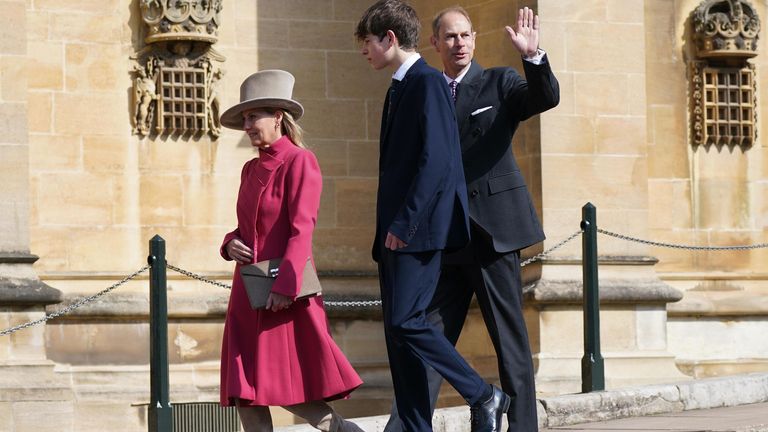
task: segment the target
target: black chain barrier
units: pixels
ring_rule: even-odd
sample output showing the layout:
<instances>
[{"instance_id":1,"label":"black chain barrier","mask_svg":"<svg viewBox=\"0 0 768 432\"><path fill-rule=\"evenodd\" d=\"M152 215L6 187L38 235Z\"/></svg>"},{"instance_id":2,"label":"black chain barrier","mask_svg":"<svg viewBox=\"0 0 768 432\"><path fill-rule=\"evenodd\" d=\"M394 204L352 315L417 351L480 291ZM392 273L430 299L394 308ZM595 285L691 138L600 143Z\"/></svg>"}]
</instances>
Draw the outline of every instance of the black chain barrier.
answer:
<instances>
[{"instance_id":1,"label":"black chain barrier","mask_svg":"<svg viewBox=\"0 0 768 432\"><path fill-rule=\"evenodd\" d=\"M93 295L85 297L78 301L60 310L48 314L41 318L8 328L0 331L0 336L5 336L26 328L37 325L67 314L78 308L94 301L105 295L148 270L151 266L147 265L107 288ZM768 248L768 243L763 243L752 245L722 246L695 246L651 241L616 233L598 228L596 232L622 240L629 241L660 247L699 251L706 250L715 251L738 250L750 250L762 248ZM540 260L571 241L583 233L580 229L564 240L550 248L522 262L521 268ZM167 268L193 279L226 289L231 289L231 285L212 280L200 275L166 263ZM332 307L366 307L377 306L381 304L381 300L372 300L368 301L327 301L323 303Z\"/></svg>"}]
</instances>

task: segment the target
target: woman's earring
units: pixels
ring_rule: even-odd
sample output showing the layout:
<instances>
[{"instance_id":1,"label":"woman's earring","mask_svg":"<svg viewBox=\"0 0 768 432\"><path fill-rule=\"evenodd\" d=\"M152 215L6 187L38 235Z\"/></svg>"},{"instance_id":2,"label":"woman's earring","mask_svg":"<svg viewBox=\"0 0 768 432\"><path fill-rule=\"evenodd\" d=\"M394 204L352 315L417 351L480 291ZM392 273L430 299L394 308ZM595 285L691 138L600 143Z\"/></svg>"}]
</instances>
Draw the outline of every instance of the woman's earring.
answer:
<instances>
[{"instance_id":1,"label":"woman's earring","mask_svg":"<svg viewBox=\"0 0 768 432\"><path fill-rule=\"evenodd\" d=\"M280 126L279 127L279 123L277 122L275 122L275 131L278 131Z\"/></svg>"}]
</instances>

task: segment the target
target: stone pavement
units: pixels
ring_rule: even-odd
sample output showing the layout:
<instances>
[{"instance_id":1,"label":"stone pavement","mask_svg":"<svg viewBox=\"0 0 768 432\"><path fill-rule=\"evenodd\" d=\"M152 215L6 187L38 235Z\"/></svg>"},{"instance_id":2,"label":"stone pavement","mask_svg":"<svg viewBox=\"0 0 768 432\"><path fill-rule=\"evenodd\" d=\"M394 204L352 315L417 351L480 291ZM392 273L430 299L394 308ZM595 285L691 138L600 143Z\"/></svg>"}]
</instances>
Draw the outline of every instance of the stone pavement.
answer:
<instances>
[{"instance_id":1,"label":"stone pavement","mask_svg":"<svg viewBox=\"0 0 768 432\"><path fill-rule=\"evenodd\" d=\"M559 431L576 432L586 432L590 431L609 432L643 431L650 432L662 431L695 432L768 432L768 403L759 403L738 406L687 411L649 416L628 418L541 429L540 432L555 432Z\"/></svg>"},{"instance_id":2,"label":"stone pavement","mask_svg":"<svg viewBox=\"0 0 768 432\"><path fill-rule=\"evenodd\" d=\"M673 384L666 384L636 387L583 394L573 394L539 399L539 427L542 432L569 431L615 431L756 432L768 431L768 373L754 373L725 377L694 380ZM469 432L469 409L465 406L437 410L433 419L433 431L438 432ZM381 432L387 420L387 416L351 419L367 432ZM307 432L315 430L306 425L275 428L281 432Z\"/></svg>"}]
</instances>

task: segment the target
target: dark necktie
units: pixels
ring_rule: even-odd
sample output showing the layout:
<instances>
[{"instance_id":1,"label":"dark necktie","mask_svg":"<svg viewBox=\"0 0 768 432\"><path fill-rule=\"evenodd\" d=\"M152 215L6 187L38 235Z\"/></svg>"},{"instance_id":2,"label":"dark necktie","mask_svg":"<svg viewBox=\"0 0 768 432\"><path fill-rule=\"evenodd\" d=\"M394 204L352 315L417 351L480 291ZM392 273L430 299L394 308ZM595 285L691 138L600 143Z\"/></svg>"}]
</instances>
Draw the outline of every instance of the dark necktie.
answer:
<instances>
[{"instance_id":1,"label":"dark necktie","mask_svg":"<svg viewBox=\"0 0 768 432\"><path fill-rule=\"evenodd\" d=\"M400 81L393 78L388 91L387 115L387 124L389 124L391 117L392 109L397 86L399 85Z\"/></svg>"},{"instance_id":2,"label":"dark necktie","mask_svg":"<svg viewBox=\"0 0 768 432\"><path fill-rule=\"evenodd\" d=\"M457 90L458 82L454 80L449 83L451 94L453 101L456 102L457 96Z\"/></svg>"}]
</instances>

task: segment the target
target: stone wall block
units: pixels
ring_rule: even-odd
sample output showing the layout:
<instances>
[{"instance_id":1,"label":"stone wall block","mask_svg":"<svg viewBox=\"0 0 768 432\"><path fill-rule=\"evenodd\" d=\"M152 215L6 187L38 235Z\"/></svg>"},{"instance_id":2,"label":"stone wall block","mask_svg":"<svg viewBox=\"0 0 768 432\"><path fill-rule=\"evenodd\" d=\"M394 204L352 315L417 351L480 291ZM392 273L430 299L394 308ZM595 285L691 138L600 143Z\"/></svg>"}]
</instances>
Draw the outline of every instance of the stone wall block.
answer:
<instances>
[{"instance_id":1,"label":"stone wall block","mask_svg":"<svg viewBox=\"0 0 768 432\"><path fill-rule=\"evenodd\" d=\"M574 107L576 115L625 115L629 113L628 74L614 73L574 73L573 89Z\"/></svg>"},{"instance_id":2,"label":"stone wall block","mask_svg":"<svg viewBox=\"0 0 768 432\"><path fill-rule=\"evenodd\" d=\"M644 3L640 2L636 2L628 3L621 0L607 0L605 3L607 21L614 23L623 23L641 25L644 23Z\"/></svg>"},{"instance_id":3,"label":"stone wall block","mask_svg":"<svg viewBox=\"0 0 768 432\"><path fill-rule=\"evenodd\" d=\"M240 177L233 175L226 176L222 175L215 176L206 175L202 176L183 176L183 193L184 225L189 226L219 226L229 231L237 225L236 215L236 200L239 189Z\"/></svg>"},{"instance_id":4,"label":"stone wall block","mask_svg":"<svg viewBox=\"0 0 768 432\"><path fill-rule=\"evenodd\" d=\"M26 53L26 7L25 2L17 1L0 1L0 10L4 11L0 17L0 54L23 55Z\"/></svg>"},{"instance_id":5,"label":"stone wall block","mask_svg":"<svg viewBox=\"0 0 768 432\"><path fill-rule=\"evenodd\" d=\"M26 57L20 56L6 56L0 55L0 100L6 102L22 102L27 101L27 78Z\"/></svg>"},{"instance_id":6,"label":"stone wall block","mask_svg":"<svg viewBox=\"0 0 768 432\"><path fill-rule=\"evenodd\" d=\"M355 320L350 322L344 321L331 322L332 330L334 338L351 363L369 364L373 364L377 363L384 364L388 362L386 351L381 348L385 346L383 327L380 322L372 321Z\"/></svg>"},{"instance_id":7,"label":"stone wall block","mask_svg":"<svg viewBox=\"0 0 768 432\"><path fill-rule=\"evenodd\" d=\"M146 429L146 420L140 416L136 408L129 410L125 409L125 404L120 402L102 402L88 401L88 403L79 403L75 405L74 420L73 431L87 431L104 429L104 425L108 424L111 432L131 432Z\"/></svg>"},{"instance_id":8,"label":"stone wall block","mask_svg":"<svg viewBox=\"0 0 768 432\"><path fill-rule=\"evenodd\" d=\"M619 208L642 209L647 207L647 184L644 180L647 167L645 158L616 156L553 156L544 160L542 172L543 186L545 190L554 191L545 206L581 208L588 201L596 205L598 209ZM562 182L557 179L580 178L578 182ZM557 186L548 184L557 181Z\"/></svg>"},{"instance_id":9,"label":"stone wall block","mask_svg":"<svg viewBox=\"0 0 768 432\"><path fill-rule=\"evenodd\" d=\"M26 41L44 41L48 39L50 25L49 27L50 14L45 11L27 9L26 14Z\"/></svg>"},{"instance_id":10,"label":"stone wall block","mask_svg":"<svg viewBox=\"0 0 768 432\"><path fill-rule=\"evenodd\" d=\"M479 2L473 5L467 5L467 11L472 19L473 25L480 31L488 31L488 29L499 29L503 30L505 25L516 25L518 13L518 6L523 8L522 4L516 5L512 2L501 0L493 0L491 1ZM433 10L426 13L431 26L431 18L438 10ZM536 10L537 15L540 12Z\"/></svg>"},{"instance_id":11,"label":"stone wall block","mask_svg":"<svg viewBox=\"0 0 768 432\"><path fill-rule=\"evenodd\" d=\"M44 41L37 41L31 40L27 42L28 55L27 68L28 74L27 76L29 89L63 90L64 78L63 65L64 51L62 42Z\"/></svg>"},{"instance_id":12,"label":"stone wall block","mask_svg":"<svg viewBox=\"0 0 768 432\"><path fill-rule=\"evenodd\" d=\"M595 127L596 135L596 151L603 155L623 155L645 156L647 143L646 138L646 120L645 116L632 117L627 116L615 117L605 117L597 116Z\"/></svg>"},{"instance_id":13,"label":"stone wall block","mask_svg":"<svg viewBox=\"0 0 768 432\"><path fill-rule=\"evenodd\" d=\"M568 71L594 73L596 64L600 65L599 71L606 73L645 73L644 43L645 39L644 27L637 25L611 24L613 23L597 22L580 22L570 24L567 29L569 36L567 41L569 52L578 52L578 55L571 55L567 57L567 67Z\"/></svg>"},{"instance_id":14,"label":"stone wall block","mask_svg":"<svg viewBox=\"0 0 768 432\"><path fill-rule=\"evenodd\" d=\"M45 257L43 261L45 267L39 266L37 271L65 271L68 267L68 259L66 247L66 243L70 238L70 230L66 227L62 227L42 226L38 224L31 224L31 231L29 248L41 257ZM33 217L40 219L39 212L35 212ZM34 197L39 197L39 193L32 191ZM36 201L33 201L32 209L37 207Z\"/></svg>"},{"instance_id":15,"label":"stone wall block","mask_svg":"<svg viewBox=\"0 0 768 432\"><path fill-rule=\"evenodd\" d=\"M142 176L140 182L140 206L141 210L140 220L142 226L160 225L167 226L180 226L183 222L183 200L182 181L180 176L176 175L151 175L147 174Z\"/></svg>"},{"instance_id":16,"label":"stone wall block","mask_svg":"<svg viewBox=\"0 0 768 432\"><path fill-rule=\"evenodd\" d=\"M67 253L70 271L85 272L127 271L131 272L143 266L147 250L132 247L135 243L138 231L134 228L126 228L113 225L102 227L84 227L72 230L71 237L72 241L67 243Z\"/></svg>"},{"instance_id":17,"label":"stone wall block","mask_svg":"<svg viewBox=\"0 0 768 432\"><path fill-rule=\"evenodd\" d=\"M153 174L177 174L188 173L209 174L214 166L212 159L212 147L208 139L195 140L167 139L158 141L141 140L138 149L138 169L142 172L149 172ZM243 165L248 158L244 158L239 161L239 166L228 167L227 173L240 175Z\"/></svg>"},{"instance_id":18,"label":"stone wall block","mask_svg":"<svg viewBox=\"0 0 768 432\"><path fill-rule=\"evenodd\" d=\"M328 78L328 97L333 98L343 98L364 99L372 97L379 97L384 98L391 81L391 75L373 70L364 57L356 52L340 52L329 52L327 56Z\"/></svg>"},{"instance_id":19,"label":"stone wall block","mask_svg":"<svg viewBox=\"0 0 768 432\"><path fill-rule=\"evenodd\" d=\"M99 91L112 91L120 83L124 83L124 88L129 88L130 84L123 54L120 45L67 44L65 49L66 73L66 87L68 91L80 91L84 92Z\"/></svg>"},{"instance_id":20,"label":"stone wall block","mask_svg":"<svg viewBox=\"0 0 768 432\"><path fill-rule=\"evenodd\" d=\"M320 168L324 177L348 176L348 145L346 141L338 140L321 140L312 140L307 143L309 149L313 151L317 157Z\"/></svg>"},{"instance_id":21,"label":"stone wall block","mask_svg":"<svg viewBox=\"0 0 768 432\"><path fill-rule=\"evenodd\" d=\"M48 40L71 42L100 43L114 44L118 42L122 35L122 22L113 15L101 14L96 15L66 12L50 12L50 31L48 36Z\"/></svg>"},{"instance_id":22,"label":"stone wall block","mask_svg":"<svg viewBox=\"0 0 768 432\"><path fill-rule=\"evenodd\" d=\"M349 175L355 177L369 177L378 178L379 141L353 141L349 143Z\"/></svg>"},{"instance_id":23,"label":"stone wall block","mask_svg":"<svg viewBox=\"0 0 768 432\"><path fill-rule=\"evenodd\" d=\"M212 326L208 323L195 323L173 322L169 324L168 335L170 348L169 353L169 362L174 363L192 363L204 361L218 361L220 358L221 342L223 331L223 324L219 326ZM211 291L218 288L211 286Z\"/></svg>"},{"instance_id":24,"label":"stone wall block","mask_svg":"<svg viewBox=\"0 0 768 432\"><path fill-rule=\"evenodd\" d=\"M136 144L130 142L126 136L115 135L113 136L85 136L82 138L83 156L83 167L85 171L92 173L100 173L104 172L115 173L123 173L130 162L131 154L128 147Z\"/></svg>"},{"instance_id":25,"label":"stone wall block","mask_svg":"<svg viewBox=\"0 0 768 432\"><path fill-rule=\"evenodd\" d=\"M330 20L333 16L333 0L261 0L258 4L257 13L259 17L268 18L278 18L291 17L298 20L303 19L316 21L319 20Z\"/></svg>"},{"instance_id":26,"label":"stone wall block","mask_svg":"<svg viewBox=\"0 0 768 432\"><path fill-rule=\"evenodd\" d=\"M377 180L360 178L356 179L337 179L335 183L335 192L337 208L344 210L337 213L337 225L340 227L346 227L363 228L375 225L375 219Z\"/></svg>"},{"instance_id":27,"label":"stone wall block","mask_svg":"<svg viewBox=\"0 0 768 432\"><path fill-rule=\"evenodd\" d=\"M227 129L223 129L224 133L220 137L217 145L211 149L212 165L212 174L228 176L233 175L237 176L238 181L235 186L239 185L239 180L244 164L257 156L256 150L252 147L249 138L241 131L231 131ZM304 123L302 118L300 124Z\"/></svg>"},{"instance_id":28,"label":"stone wall block","mask_svg":"<svg viewBox=\"0 0 768 432\"><path fill-rule=\"evenodd\" d=\"M570 22L594 21L603 22L607 21L607 7L605 2L594 0L587 1L571 0L563 0L565 1L543 2L539 5L538 15L547 21Z\"/></svg>"},{"instance_id":29,"label":"stone wall block","mask_svg":"<svg viewBox=\"0 0 768 432\"><path fill-rule=\"evenodd\" d=\"M340 21L316 21L292 20L287 23L287 28L281 28L282 39L286 39L286 29L288 34L288 43L291 48L315 50L356 50L357 44L354 34L354 25L348 22ZM355 51L359 62L366 63L364 57ZM260 42L260 46L265 47L270 46ZM296 13L293 13L284 17L290 17Z\"/></svg>"},{"instance_id":30,"label":"stone wall block","mask_svg":"<svg viewBox=\"0 0 768 432\"><path fill-rule=\"evenodd\" d=\"M371 225L363 228L317 228L314 232L313 250L316 264L319 270L338 270L371 271L376 268L371 256L371 249L374 237L375 227Z\"/></svg>"},{"instance_id":31,"label":"stone wall block","mask_svg":"<svg viewBox=\"0 0 768 432\"><path fill-rule=\"evenodd\" d=\"M29 138L30 170L33 174L38 174L48 171L79 171L82 167L82 149L80 137L74 136L58 136L50 135L30 134ZM52 180L43 178L41 180L44 184Z\"/></svg>"},{"instance_id":32,"label":"stone wall block","mask_svg":"<svg viewBox=\"0 0 768 432\"><path fill-rule=\"evenodd\" d=\"M324 139L361 139L365 137L366 131L366 114L363 101L349 100L305 99L301 101L305 109L305 115L302 120L302 124L306 131L314 137Z\"/></svg>"},{"instance_id":33,"label":"stone wall block","mask_svg":"<svg viewBox=\"0 0 768 432\"><path fill-rule=\"evenodd\" d=\"M653 216L649 218L649 229L664 230L685 229L691 226L692 219L690 183L685 180L654 180L652 178L649 182L649 197L653 197L649 201L649 213Z\"/></svg>"},{"instance_id":34,"label":"stone wall block","mask_svg":"<svg viewBox=\"0 0 768 432\"><path fill-rule=\"evenodd\" d=\"M191 272L232 272L234 268L234 262L224 260L218 252L225 234L235 228L207 227L181 227L148 225L142 228L140 237L142 241L142 247L146 249L149 239L156 235L163 237L166 243L167 262ZM212 286L209 289L224 289Z\"/></svg>"},{"instance_id":35,"label":"stone wall block","mask_svg":"<svg viewBox=\"0 0 768 432\"><path fill-rule=\"evenodd\" d=\"M123 132L128 135L130 127L129 113L125 104L116 103L116 101L125 100L126 92L124 91L113 93L57 93L54 97L54 131L58 134L81 135L112 135Z\"/></svg>"},{"instance_id":36,"label":"stone wall block","mask_svg":"<svg viewBox=\"0 0 768 432\"><path fill-rule=\"evenodd\" d=\"M595 151L596 139L596 127L592 118L588 116L560 114L559 112L554 112L547 115L547 118L542 121L548 125L542 128L541 133L542 137L541 141L547 145L547 152L572 154L576 153L583 154L590 154Z\"/></svg>"},{"instance_id":37,"label":"stone wall block","mask_svg":"<svg viewBox=\"0 0 768 432\"><path fill-rule=\"evenodd\" d=\"M39 218L40 224L47 225L79 225L104 226L112 223L112 209L113 191L112 182L109 177L76 173L58 173L47 181L40 183L37 204L40 213Z\"/></svg>"},{"instance_id":38,"label":"stone wall block","mask_svg":"<svg viewBox=\"0 0 768 432\"><path fill-rule=\"evenodd\" d=\"M245 15L241 17L238 13L238 17L234 18L233 26L225 26L225 28L230 28L234 35L234 43L237 47L242 48L254 49L260 46L275 48L288 48L288 41L284 33L287 23L283 20L257 20L255 16L251 16ZM224 38L220 36L220 41L225 42Z\"/></svg>"},{"instance_id":39,"label":"stone wall block","mask_svg":"<svg viewBox=\"0 0 768 432\"><path fill-rule=\"evenodd\" d=\"M124 5L121 0L75 0L69 1L65 4L58 0L35 0L35 9L44 11L73 12L83 13L89 15L115 15L120 13Z\"/></svg>"},{"instance_id":40,"label":"stone wall block","mask_svg":"<svg viewBox=\"0 0 768 432\"><path fill-rule=\"evenodd\" d=\"M334 14L333 18L337 20L349 22L350 32L353 32L355 23L360 19L364 12L371 4L370 2L359 0L333 0L332 3L333 7L332 9Z\"/></svg>"},{"instance_id":41,"label":"stone wall block","mask_svg":"<svg viewBox=\"0 0 768 432\"><path fill-rule=\"evenodd\" d=\"M686 102L688 87L688 83L685 79L687 73L685 65L680 62L662 62L655 58L653 62L649 60L647 74L655 79L644 79L644 83L643 88L646 89L644 97L651 106L646 107L649 111L654 109L657 105L674 106ZM669 77L678 77L682 79L673 81L654 78L666 76Z\"/></svg>"},{"instance_id":42,"label":"stone wall block","mask_svg":"<svg viewBox=\"0 0 768 432\"><path fill-rule=\"evenodd\" d=\"M44 401L20 401L13 404L14 431L25 432L59 432L63 430L72 430L74 414L74 405L72 402L60 401L42 402ZM41 414L50 419L55 419L55 421L41 421Z\"/></svg>"},{"instance_id":43,"label":"stone wall block","mask_svg":"<svg viewBox=\"0 0 768 432\"><path fill-rule=\"evenodd\" d=\"M27 143L27 124L26 120L27 114L27 104L20 102L6 102L0 104L0 144L23 144Z\"/></svg>"},{"instance_id":44,"label":"stone wall block","mask_svg":"<svg viewBox=\"0 0 768 432\"><path fill-rule=\"evenodd\" d=\"M261 47L259 50L258 69L253 69L248 75L258 70L271 69L283 69L293 74L296 79L293 96L301 103L310 98L321 98L326 97L326 53L321 51L298 49L271 49L271 47ZM305 115L310 114L305 104ZM319 131L307 130L315 134Z\"/></svg>"},{"instance_id":45,"label":"stone wall block","mask_svg":"<svg viewBox=\"0 0 768 432\"><path fill-rule=\"evenodd\" d=\"M28 114L27 119L30 133L50 133L53 129L53 93L48 91L32 91L27 94L28 102Z\"/></svg>"},{"instance_id":46,"label":"stone wall block","mask_svg":"<svg viewBox=\"0 0 768 432\"><path fill-rule=\"evenodd\" d=\"M649 176L653 178L678 178L685 179L690 176L689 168L689 160L688 143L675 137L685 136L686 121L683 120L685 114L676 107L668 105L655 105L648 108L649 118L648 142L652 144L649 148Z\"/></svg>"}]
</instances>

